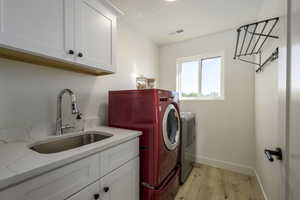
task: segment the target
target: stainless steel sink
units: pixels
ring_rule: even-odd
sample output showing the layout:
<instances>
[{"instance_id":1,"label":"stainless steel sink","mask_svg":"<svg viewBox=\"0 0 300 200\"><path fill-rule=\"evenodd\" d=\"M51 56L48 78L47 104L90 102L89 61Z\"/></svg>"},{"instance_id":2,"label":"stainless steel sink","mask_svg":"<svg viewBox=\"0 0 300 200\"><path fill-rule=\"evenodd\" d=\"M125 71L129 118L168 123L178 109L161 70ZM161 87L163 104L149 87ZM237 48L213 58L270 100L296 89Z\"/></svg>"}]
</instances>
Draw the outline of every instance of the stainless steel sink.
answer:
<instances>
[{"instance_id":1,"label":"stainless steel sink","mask_svg":"<svg viewBox=\"0 0 300 200\"><path fill-rule=\"evenodd\" d=\"M57 139L58 140L49 141L37 144L29 148L32 149L32 150L42 154L47 154L56 153L76 148L93 143L112 137L112 135L102 134L104 133L98 132L86 132L85 134L69 137Z\"/></svg>"}]
</instances>

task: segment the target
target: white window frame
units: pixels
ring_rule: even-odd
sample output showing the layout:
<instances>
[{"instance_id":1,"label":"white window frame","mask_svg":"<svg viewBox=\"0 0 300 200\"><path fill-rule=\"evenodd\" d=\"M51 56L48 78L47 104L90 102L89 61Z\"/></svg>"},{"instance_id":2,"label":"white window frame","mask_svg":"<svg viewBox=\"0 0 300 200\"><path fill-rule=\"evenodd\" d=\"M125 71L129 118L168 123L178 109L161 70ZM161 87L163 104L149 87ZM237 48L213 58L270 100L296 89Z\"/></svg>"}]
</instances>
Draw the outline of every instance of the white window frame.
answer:
<instances>
[{"instance_id":1,"label":"white window frame","mask_svg":"<svg viewBox=\"0 0 300 200\"><path fill-rule=\"evenodd\" d=\"M225 81L224 80L224 54L222 51L221 53L209 54L204 54L195 56L179 58L176 61L177 69L176 86L177 90L179 93L180 100L207 100L223 100L225 99L224 88ZM182 63L187 62L198 61L199 63L199 90L198 92L201 96L201 90L202 74L201 76L202 70L202 60L216 58L218 57L222 58L221 59L221 67L220 72L221 70L220 80L220 96L216 97L203 96L195 97L182 97L181 84Z\"/></svg>"}]
</instances>

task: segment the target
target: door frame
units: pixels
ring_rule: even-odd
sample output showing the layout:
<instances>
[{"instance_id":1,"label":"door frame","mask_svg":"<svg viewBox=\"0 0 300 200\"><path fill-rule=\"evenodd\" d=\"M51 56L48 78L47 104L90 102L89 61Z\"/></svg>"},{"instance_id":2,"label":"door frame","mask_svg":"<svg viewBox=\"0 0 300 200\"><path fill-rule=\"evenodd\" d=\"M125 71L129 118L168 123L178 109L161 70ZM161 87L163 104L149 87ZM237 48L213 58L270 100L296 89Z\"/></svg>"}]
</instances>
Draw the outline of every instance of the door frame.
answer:
<instances>
[{"instance_id":1,"label":"door frame","mask_svg":"<svg viewBox=\"0 0 300 200\"><path fill-rule=\"evenodd\" d=\"M286 78L286 110L285 115L286 113L285 119L286 123L285 130L285 152L284 156L285 158L285 162L284 164L285 168L284 170L285 178L284 193L282 197L283 200L291 200L290 191L290 138L290 113L291 107L290 103L291 101L292 77L291 72L292 66L292 0L287 0L287 32L287 57Z\"/></svg>"},{"instance_id":2,"label":"door frame","mask_svg":"<svg viewBox=\"0 0 300 200\"><path fill-rule=\"evenodd\" d=\"M291 0L285 1L285 6L284 10L285 15L281 17L281 20L285 20L283 30L283 37L281 41L280 55L279 59L278 80L279 110L278 119L279 123L278 125L278 129L280 136L281 141L277 144L282 148L283 160L281 161L280 174L281 185L280 190L280 200L289 200L289 173L289 163L290 141L290 105L291 83Z\"/></svg>"}]
</instances>

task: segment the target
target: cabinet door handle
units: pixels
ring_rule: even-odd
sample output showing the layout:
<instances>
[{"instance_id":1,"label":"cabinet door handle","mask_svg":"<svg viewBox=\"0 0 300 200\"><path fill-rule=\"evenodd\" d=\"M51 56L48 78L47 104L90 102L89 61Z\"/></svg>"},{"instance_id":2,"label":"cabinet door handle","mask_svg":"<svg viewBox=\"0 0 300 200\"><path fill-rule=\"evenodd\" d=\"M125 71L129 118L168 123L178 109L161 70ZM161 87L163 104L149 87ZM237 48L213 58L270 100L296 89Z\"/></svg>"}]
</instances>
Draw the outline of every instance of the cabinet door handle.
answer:
<instances>
[{"instance_id":1,"label":"cabinet door handle","mask_svg":"<svg viewBox=\"0 0 300 200\"><path fill-rule=\"evenodd\" d=\"M101 197L100 196L99 194L94 194L94 199L97 200Z\"/></svg>"},{"instance_id":2,"label":"cabinet door handle","mask_svg":"<svg viewBox=\"0 0 300 200\"><path fill-rule=\"evenodd\" d=\"M73 50L69 50L68 52L71 56L72 54L73 56L74 52Z\"/></svg>"},{"instance_id":3,"label":"cabinet door handle","mask_svg":"<svg viewBox=\"0 0 300 200\"><path fill-rule=\"evenodd\" d=\"M109 187L105 187L103 188L104 192L108 193L107 192L111 189Z\"/></svg>"},{"instance_id":4,"label":"cabinet door handle","mask_svg":"<svg viewBox=\"0 0 300 200\"><path fill-rule=\"evenodd\" d=\"M78 53L78 57L83 57L83 53L79 52L81 53Z\"/></svg>"}]
</instances>

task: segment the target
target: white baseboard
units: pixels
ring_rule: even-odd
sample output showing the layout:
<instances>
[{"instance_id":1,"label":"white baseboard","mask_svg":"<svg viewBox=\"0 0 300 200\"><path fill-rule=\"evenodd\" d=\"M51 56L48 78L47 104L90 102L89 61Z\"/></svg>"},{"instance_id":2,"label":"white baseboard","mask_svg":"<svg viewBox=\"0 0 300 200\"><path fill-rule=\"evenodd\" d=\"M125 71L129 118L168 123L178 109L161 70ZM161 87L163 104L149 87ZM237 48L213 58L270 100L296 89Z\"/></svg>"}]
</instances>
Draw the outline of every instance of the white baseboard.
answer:
<instances>
[{"instance_id":1,"label":"white baseboard","mask_svg":"<svg viewBox=\"0 0 300 200\"><path fill-rule=\"evenodd\" d=\"M261 179L256 170L254 170L255 176L259 185L262 192L265 200L268 200L268 198L265 191L263 186L262 183Z\"/></svg>"},{"instance_id":2,"label":"white baseboard","mask_svg":"<svg viewBox=\"0 0 300 200\"><path fill-rule=\"evenodd\" d=\"M201 156L195 156L196 163L208 165L214 167L228 170L243 174L253 176L255 176L255 173L253 168L245 165L242 165L226 161L218 160L205 157Z\"/></svg>"}]
</instances>

